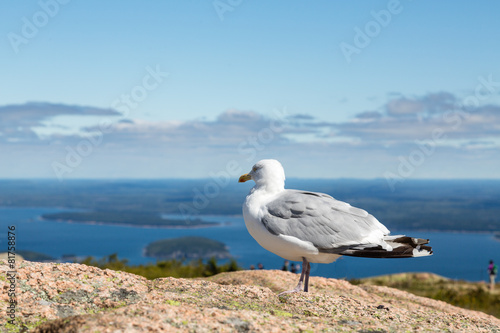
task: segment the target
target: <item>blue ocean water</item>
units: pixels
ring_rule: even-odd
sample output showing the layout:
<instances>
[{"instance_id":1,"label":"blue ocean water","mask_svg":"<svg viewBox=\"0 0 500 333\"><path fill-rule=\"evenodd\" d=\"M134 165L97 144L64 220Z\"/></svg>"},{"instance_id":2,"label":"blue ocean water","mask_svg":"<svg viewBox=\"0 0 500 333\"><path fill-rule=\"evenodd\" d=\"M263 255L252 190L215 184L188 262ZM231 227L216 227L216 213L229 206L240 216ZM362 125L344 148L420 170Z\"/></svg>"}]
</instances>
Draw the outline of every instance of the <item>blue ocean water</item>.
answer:
<instances>
[{"instance_id":1,"label":"blue ocean water","mask_svg":"<svg viewBox=\"0 0 500 333\"><path fill-rule=\"evenodd\" d=\"M132 265L156 261L143 256L143 249L150 242L161 239L185 236L202 236L221 241L228 245L231 253L237 260L240 265L246 268L253 264L262 263L266 269L281 269L284 260L260 247L247 231L242 217L218 216L199 216L204 220L224 223L221 226L191 229L146 228L136 227L103 225L48 221L39 218L42 214L61 211L56 208L0 208L0 248L6 249L7 225L16 225L17 243L18 249L40 252L59 258L64 255L75 255L80 257L93 256L99 258L116 252L120 258L127 258ZM311 275L339 278L358 278L403 272L432 272L449 278L473 281L487 280L486 268L490 259L500 262L500 242L494 240L491 234L393 230L391 234L406 234L414 237L429 238L435 254L429 257L404 259L375 259L343 257L331 264L312 264ZM168 215L174 219L179 216Z\"/></svg>"}]
</instances>

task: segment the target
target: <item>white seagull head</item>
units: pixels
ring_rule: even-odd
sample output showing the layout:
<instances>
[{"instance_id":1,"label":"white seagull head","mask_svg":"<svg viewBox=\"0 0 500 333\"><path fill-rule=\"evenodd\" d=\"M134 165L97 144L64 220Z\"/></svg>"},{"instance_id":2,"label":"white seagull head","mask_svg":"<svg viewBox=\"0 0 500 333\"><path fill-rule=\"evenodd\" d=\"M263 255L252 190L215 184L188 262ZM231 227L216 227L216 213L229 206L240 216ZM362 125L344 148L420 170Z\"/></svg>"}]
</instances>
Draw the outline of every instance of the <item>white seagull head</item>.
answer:
<instances>
[{"instance_id":1,"label":"white seagull head","mask_svg":"<svg viewBox=\"0 0 500 333\"><path fill-rule=\"evenodd\" d=\"M265 159L257 162L249 173L243 175L239 178L239 182L245 182L249 180L254 180L256 189L261 188L265 189L267 191L280 191L284 190L285 176L284 170L280 162L276 160L272 159Z\"/></svg>"}]
</instances>

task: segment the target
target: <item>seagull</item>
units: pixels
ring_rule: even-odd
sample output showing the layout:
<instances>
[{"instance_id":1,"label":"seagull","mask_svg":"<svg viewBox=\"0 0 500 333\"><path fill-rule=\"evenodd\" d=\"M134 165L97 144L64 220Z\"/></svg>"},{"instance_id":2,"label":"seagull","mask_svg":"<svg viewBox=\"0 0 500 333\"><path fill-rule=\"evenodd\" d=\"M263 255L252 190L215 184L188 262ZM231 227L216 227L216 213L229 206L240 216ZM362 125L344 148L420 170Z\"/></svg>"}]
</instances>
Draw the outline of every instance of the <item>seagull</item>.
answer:
<instances>
[{"instance_id":1,"label":"seagull","mask_svg":"<svg viewBox=\"0 0 500 333\"><path fill-rule=\"evenodd\" d=\"M280 162L273 159L265 159L256 163L250 172L241 176L238 182L254 181L255 185L248 194L243 205L243 215L246 227L253 238L265 249L289 261L302 261L303 267L299 282L294 289L282 292L278 295L302 291L308 292L310 269L310 263L331 263L341 256L348 256L378 258L403 258L427 256L432 254L432 248L426 245L430 240L397 235L391 236L389 230L373 216L363 210L337 200L327 194L289 189L285 189L285 172Z\"/></svg>"}]
</instances>

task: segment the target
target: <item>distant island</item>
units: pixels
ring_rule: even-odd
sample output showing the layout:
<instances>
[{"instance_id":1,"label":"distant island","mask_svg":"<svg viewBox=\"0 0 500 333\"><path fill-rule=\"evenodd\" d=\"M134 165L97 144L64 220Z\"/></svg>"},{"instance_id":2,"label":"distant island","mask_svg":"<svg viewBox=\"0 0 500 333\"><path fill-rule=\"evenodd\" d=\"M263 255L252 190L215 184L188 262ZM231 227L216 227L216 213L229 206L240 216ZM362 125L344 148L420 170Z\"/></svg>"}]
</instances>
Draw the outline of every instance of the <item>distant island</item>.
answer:
<instances>
[{"instance_id":1,"label":"distant island","mask_svg":"<svg viewBox=\"0 0 500 333\"><path fill-rule=\"evenodd\" d=\"M42 262L47 262L54 261L57 259L47 254L26 250L20 250L15 254L18 254L22 256L25 260L31 261Z\"/></svg>"},{"instance_id":2,"label":"distant island","mask_svg":"<svg viewBox=\"0 0 500 333\"><path fill-rule=\"evenodd\" d=\"M50 262L55 261L57 260L53 257L42 253L26 250L18 250L15 254L16 261L20 261L25 260L39 262ZM7 260L9 256L8 252L2 252L4 253L0 253L0 260Z\"/></svg>"},{"instance_id":3,"label":"distant island","mask_svg":"<svg viewBox=\"0 0 500 333\"><path fill-rule=\"evenodd\" d=\"M242 206L251 184L244 186L232 180L213 197L206 195L204 189L214 179L104 180L66 180L62 183L55 180L12 180L0 179L0 207L29 208L48 208L55 212L62 208L73 213L69 216L47 215L51 219L65 218L77 222L90 222L116 224L149 225L159 227L178 228L209 226L205 222L193 219L209 215L218 216L242 216ZM418 180L408 179L397 183L396 189L392 189L385 179L362 180L350 179L299 179L287 178L286 188L298 188L310 191L330 194L335 198L349 203L353 206L364 209L374 216L391 230L427 230L481 232L498 232L500 224L500 206L497 201L500 196L500 180ZM162 219L160 214L183 215L193 216L191 221L175 221ZM114 215L129 215L129 217L105 218L109 213L102 212L110 212ZM74 212L94 212L92 215Z\"/></svg>"},{"instance_id":4,"label":"distant island","mask_svg":"<svg viewBox=\"0 0 500 333\"><path fill-rule=\"evenodd\" d=\"M158 259L202 259L214 257L218 259L223 259L230 258L231 256L226 245L221 242L203 237L183 237L171 239L164 239L150 243L145 249L145 255L149 257L154 257Z\"/></svg>"},{"instance_id":5,"label":"distant island","mask_svg":"<svg viewBox=\"0 0 500 333\"><path fill-rule=\"evenodd\" d=\"M148 227L179 228L189 228L215 226L219 225L219 223L213 222L207 222L200 219L167 219L163 218L159 215L130 212L61 212L57 213L43 214L40 218L48 220L99 224L126 225Z\"/></svg>"}]
</instances>

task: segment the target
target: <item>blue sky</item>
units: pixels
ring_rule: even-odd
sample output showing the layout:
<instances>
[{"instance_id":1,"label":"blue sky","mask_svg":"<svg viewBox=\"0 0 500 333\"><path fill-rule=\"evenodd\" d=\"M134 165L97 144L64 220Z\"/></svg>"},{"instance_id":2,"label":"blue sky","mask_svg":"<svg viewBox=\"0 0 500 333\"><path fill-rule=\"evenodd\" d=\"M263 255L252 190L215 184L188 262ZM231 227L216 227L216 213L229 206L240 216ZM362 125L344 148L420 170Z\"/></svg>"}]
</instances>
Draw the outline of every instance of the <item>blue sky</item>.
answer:
<instances>
[{"instance_id":1,"label":"blue sky","mask_svg":"<svg viewBox=\"0 0 500 333\"><path fill-rule=\"evenodd\" d=\"M2 77L0 84L0 178L136 178L207 177L225 172L232 177L248 169L260 158L277 158L284 164L288 177L322 177L385 178L392 184L411 178L500 178L500 44L498 40L500 3L493 1L459 2L404 1L235 1L92 1L44 0L16 2L0 1L0 62Z\"/></svg>"}]
</instances>

